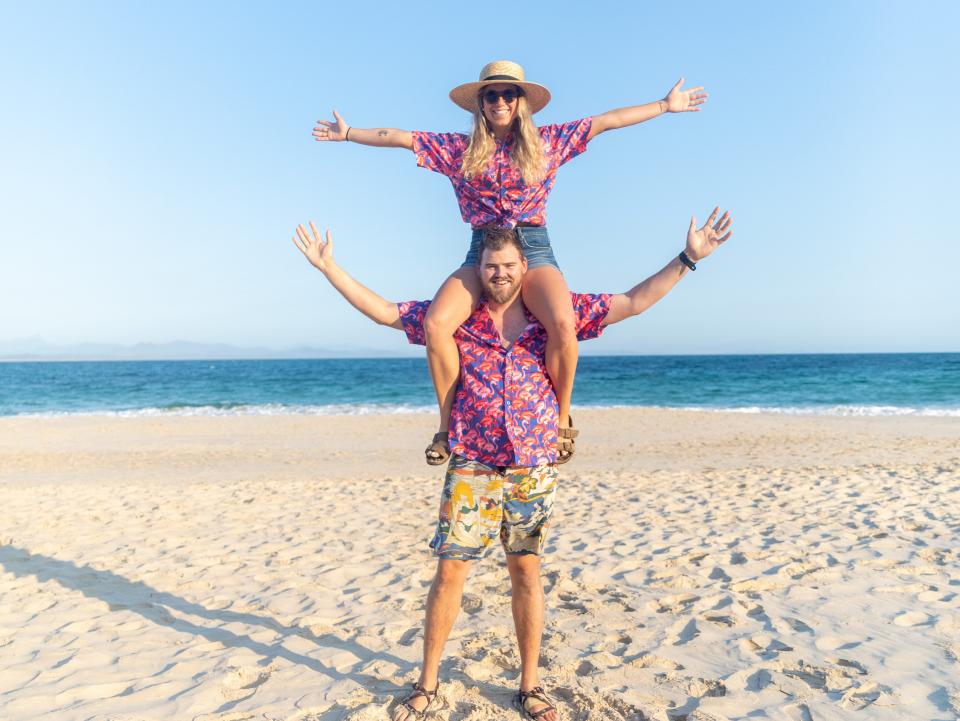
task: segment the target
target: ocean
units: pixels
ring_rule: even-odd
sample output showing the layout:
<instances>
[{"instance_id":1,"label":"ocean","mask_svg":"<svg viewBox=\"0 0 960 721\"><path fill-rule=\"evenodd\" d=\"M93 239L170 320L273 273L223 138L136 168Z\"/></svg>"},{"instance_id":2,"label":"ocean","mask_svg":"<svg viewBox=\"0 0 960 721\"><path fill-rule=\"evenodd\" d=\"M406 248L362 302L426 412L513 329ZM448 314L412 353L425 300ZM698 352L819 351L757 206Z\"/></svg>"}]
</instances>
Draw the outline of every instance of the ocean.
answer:
<instances>
[{"instance_id":1,"label":"ocean","mask_svg":"<svg viewBox=\"0 0 960 721\"><path fill-rule=\"evenodd\" d=\"M424 358L404 359L349 359L169 361L29 362L0 363L0 416L57 416L79 414L129 415L237 415L402 413L434 410L433 395ZM928 354L840 354L687 356L582 356L573 399L575 407L618 407L629 406L795 414L960 416L960 353Z\"/></svg>"}]
</instances>

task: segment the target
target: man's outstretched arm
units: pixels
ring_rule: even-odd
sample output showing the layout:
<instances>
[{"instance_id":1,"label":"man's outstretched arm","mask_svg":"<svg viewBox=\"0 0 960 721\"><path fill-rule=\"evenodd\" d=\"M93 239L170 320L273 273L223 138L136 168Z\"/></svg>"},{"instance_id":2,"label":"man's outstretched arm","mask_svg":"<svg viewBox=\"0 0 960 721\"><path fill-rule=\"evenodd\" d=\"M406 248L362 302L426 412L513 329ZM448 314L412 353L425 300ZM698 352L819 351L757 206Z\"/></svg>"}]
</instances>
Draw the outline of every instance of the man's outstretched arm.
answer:
<instances>
[{"instance_id":1,"label":"man's outstretched arm","mask_svg":"<svg viewBox=\"0 0 960 721\"><path fill-rule=\"evenodd\" d=\"M641 313L651 307L670 292L680 279L690 271L678 256L673 259L662 269L625 293L613 295L610 301L610 309L602 325L609 325ZM718 220L719 208L715 208L702 228L697 229L695 216L691 218L684 251L689 260L694 264L705 258L732 235L732 217L727 210Z\"/></svg>"},{"instance_id":2,"label":"man's outstretched arm","mask_svg":"<svg viewBox=\"0 0 960 721\"><path fill-rule=\"evenodd\" d=\"M331 232L327 229L325 241L311 220L309 233L301 224L297 227L293 242L315 268L321 271L325 277L338 292L354 307L374 322L401 330L403 329L397 304L386 300L376 293L362 285L336 264L333 258L333 244Z\"/></svg>"}]
</instances>

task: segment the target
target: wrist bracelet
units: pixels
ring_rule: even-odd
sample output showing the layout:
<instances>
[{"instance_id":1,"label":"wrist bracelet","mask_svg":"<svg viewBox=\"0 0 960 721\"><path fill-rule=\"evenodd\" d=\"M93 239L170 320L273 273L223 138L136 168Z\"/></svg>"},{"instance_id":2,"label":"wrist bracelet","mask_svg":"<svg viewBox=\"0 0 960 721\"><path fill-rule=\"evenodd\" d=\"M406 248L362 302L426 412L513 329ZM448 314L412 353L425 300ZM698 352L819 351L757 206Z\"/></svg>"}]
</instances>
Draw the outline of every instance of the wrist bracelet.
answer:
<instances>
[{"instance_id":1,"label":"wrist bracelet","mask_svg":"<svg viewBox=\"0 0 960 721\"><path fill-rule=\"evenodd\" d=\"M681 251L678 258L682 264L692 271L696 271L696 265L688 256L685 251Z\"/></svg>"},{"instance_id":2,"label":"wrist bracelet","mask_svg":"<svg viewBox=\"0 0 960 721\"><path fill-rule=\"evenodd\" d=\"M345 140L349 142L349 133L352 128L350 127L349 126L346 132L345 139Z\"/></svg>"}]
</instances>

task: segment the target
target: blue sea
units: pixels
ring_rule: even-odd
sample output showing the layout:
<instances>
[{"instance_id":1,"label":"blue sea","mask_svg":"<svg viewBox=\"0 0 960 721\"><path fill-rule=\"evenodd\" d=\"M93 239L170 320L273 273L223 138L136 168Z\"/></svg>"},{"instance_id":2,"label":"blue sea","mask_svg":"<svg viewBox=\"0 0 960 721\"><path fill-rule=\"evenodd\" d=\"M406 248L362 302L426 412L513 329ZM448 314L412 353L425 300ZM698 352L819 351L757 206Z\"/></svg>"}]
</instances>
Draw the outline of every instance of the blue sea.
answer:
<instances>
[{"instance_id":1,"label":"blue sea","mask_svg":"<svg viewBox=\"0 0 960 721\"><path fill-rule=\"evenodd\" d=\"M137 415L236 415L397 413L435 410L425 359L375 359L50 362L0 363L0 416L57 416L73 414ZM620 407L627 406L799 414L960 416L960 353L920 354L729 355L719 356L588 356L581 358L574 396L575 407Z\"/></svg>"},{"instance_id":2,"label":"blue sea","mask_svg":"<svg viewBox=\"0 0 960 721\"><path fill-rule=\"evenodd\" d=\"M434 410L433 394L424 358L384 358L380 359L191 361L121 361L0 363L0 416L56 416L72 414L139 415L242 415L402 413ZM960 353L914 353L906 354L663 356L586 356L580 359L573 405L581 407L611 407L634 406L800 414L960 416Z\"/></svg>"}]
</instances>

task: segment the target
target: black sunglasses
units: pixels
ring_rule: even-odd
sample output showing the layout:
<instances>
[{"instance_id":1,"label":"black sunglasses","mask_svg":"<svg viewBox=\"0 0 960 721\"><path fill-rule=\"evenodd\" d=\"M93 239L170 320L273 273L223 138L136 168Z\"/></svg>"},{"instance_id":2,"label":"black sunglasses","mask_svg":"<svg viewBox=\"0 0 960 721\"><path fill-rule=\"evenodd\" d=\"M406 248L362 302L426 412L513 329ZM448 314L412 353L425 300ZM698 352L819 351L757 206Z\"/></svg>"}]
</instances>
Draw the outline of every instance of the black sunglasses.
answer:
<instances>
[{"instance_id":1,"label":"black sunglasses","mask_svg":"<svg viewBox=\"0 0 960 721\"><path fill-rule=\"evenodd\" d=\"M487 90L482 94L482 98L486 104L495 104L500 97L507 103L511 103L523 95L522 91L514 89L508 89L503 91Z\"/></svg>"}]
</instances>

